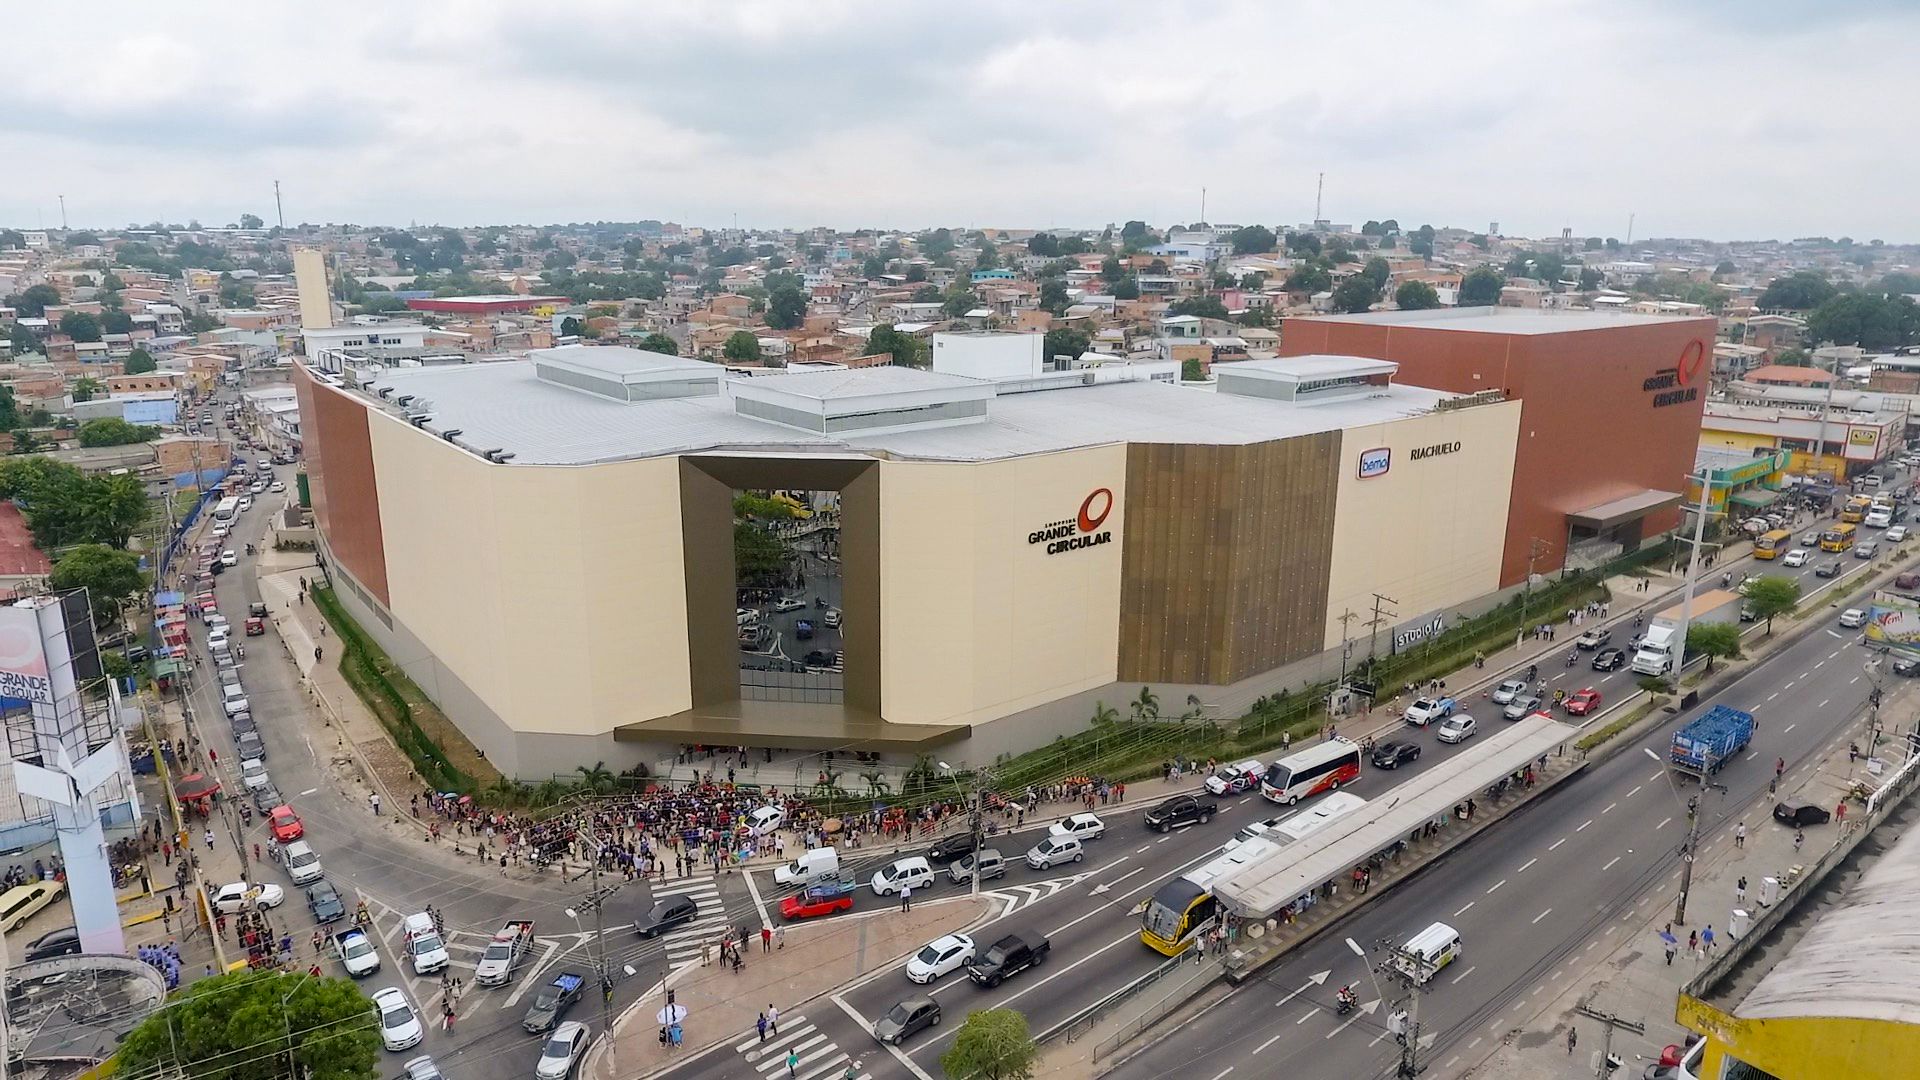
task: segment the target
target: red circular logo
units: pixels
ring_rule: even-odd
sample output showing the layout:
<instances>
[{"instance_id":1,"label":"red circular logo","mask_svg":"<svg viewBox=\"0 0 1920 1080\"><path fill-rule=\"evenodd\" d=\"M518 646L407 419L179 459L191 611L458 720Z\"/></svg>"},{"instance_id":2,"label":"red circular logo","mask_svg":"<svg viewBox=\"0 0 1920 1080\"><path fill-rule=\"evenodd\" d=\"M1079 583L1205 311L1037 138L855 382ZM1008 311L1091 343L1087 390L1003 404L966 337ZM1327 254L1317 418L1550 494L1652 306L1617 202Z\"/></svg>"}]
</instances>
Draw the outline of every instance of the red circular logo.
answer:
<instances>
[{"instance_id":1,"label":"red circular logo","mask_svg":"<svg viewBox=\"0 0 1920 1080\"><path fill-rule=\"evenodd\" d=\"M1077 524L1081 533L1090 534L1099 528L1109 515L1113 506L1113 495L1110 489L1102 488L1094 491L1084 500L1079 510ZM1096 500L1102 500L1097 515L1093 510Z\"/></svg>"},{"instance_id":2,"label":"red circular logo","mask_svg":"<svg viewBox=\"0 0 1920 1080\"><path fill-rule=\"evenodd\" d=\"M1702 340L1694 339L1683 348L1676 365L1677 380L1681 386L1689 386L1704 364L1706 351Z\"/></svg>"}]
</instances>

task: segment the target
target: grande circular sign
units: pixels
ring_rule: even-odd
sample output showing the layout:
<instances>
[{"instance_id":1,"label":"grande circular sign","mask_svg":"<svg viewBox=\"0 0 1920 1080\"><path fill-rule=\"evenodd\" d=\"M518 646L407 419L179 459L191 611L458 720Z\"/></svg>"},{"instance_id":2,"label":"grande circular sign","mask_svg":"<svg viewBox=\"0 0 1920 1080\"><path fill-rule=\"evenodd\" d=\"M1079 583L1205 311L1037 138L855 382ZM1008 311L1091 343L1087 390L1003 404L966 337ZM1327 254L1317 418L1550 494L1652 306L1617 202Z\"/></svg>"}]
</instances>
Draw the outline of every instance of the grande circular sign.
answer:
<instances>
[{"instance_id":1,"label":"grande circular sign","mask_svg":"<svg viewBox=\"0 0 1920 1080\"><path fill-rule=\"evenodd\" d=\"M1109 515L1113 506L1113 495L1110 489L1100 488L1089 494L1079 509L1077 524L1081 533L1090 534L1099 528ZM1097 501L1100 505L1097 515L1093 509Z\"/></svg>"},{"instance_id":2,"label":"grande circular sign","mask_svg":"<svg viewBox=\"0 0 1920 1080\"><path fill-rule=\"evenodd\" d=\"M1676 365L1677 382L1682 386L1690 385L1704 364L1706 352L1704 343L1698 339L1693 339L1683 348Z\"/></svg>"}]
</instances>

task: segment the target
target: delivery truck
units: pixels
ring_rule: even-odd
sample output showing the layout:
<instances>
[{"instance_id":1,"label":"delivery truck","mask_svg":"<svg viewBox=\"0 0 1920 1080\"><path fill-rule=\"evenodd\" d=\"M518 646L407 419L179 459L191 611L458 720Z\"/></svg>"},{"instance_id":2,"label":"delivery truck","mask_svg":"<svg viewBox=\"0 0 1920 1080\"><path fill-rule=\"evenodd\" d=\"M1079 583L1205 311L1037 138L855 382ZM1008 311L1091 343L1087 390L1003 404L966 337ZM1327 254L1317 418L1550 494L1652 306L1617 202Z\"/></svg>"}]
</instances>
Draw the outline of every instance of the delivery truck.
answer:
<instances>
[{"instance_id":1,"label":"delivery truck","mask_svg":"<svg viewBox=\"0 0 1920 1080\"><path fill-rule=\"evenodd\" d=\"M1704 776L1717 773L1724 763L1746 749L1750 743L1755 729L1754 715L1725 705L1715 705L1680 728L1672 737L1670 761L1675 769L1694 776Z\"/></svg>"}]
</instances>

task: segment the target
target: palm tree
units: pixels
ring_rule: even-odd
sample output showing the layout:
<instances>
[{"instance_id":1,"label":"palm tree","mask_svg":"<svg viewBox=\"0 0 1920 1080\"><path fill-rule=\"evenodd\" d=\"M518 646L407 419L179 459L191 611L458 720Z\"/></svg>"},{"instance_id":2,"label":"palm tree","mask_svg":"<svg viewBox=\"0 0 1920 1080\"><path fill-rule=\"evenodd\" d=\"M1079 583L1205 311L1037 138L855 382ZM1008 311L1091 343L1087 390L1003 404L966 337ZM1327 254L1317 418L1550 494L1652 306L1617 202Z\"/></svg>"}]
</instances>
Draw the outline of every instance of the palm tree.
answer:
<instances>
[{"instance_id":1,"label":"palm tree","mask_svg":"<svg viewBox=\"0 0 1920 1080\"><path fill-rule=\"evenodd\" d=\"M1131 704L1132 719L1137 723L1143 723L1159 719L1159 701L1148 686L1143 686L1138 696Z\"/></svg>"},{"instance_id":2,"label":"palm tree","mask_svg":"<svg viewBox=\"0 0 1920 1080\"><path fill-rule=\"evenodd\" d=\"M877 799L890 794L890 785L881 770L875 769L861 773L862 778L868 783L870 797Z\"/></svg>"},{"instance_id":3,"label":"palm tree","mask_svg":"<svg viewBox=\"0 0 1920 1080\"><path fill-rule=\"evenodd\" d=\"M613 787L615 780L614 774L605 767L605 763L602 759L590 767L577 765L576 770L583 775L579 786L591 794L602 794Z\"/></svg>"},{"instance_id":4,"label":"palm tree","mask_svg":"<svg viewBox=\"0 0 1920 1080\"><path fill-rule=\"evenodd\" d=\"M549 807L558 803L574 790L572 785L556 777L550 777L534 788L531 798L535 807Z\"/></svg>"},{"instance_id":5,"label":"palm tree","mask_svg":"<svg viewBox=\"0 0 1920 1080\"><path fill-rule=\"evenodd\" d=\"M1103 701L1097 701L1091 719L1094 732L1094 753L1098 755L1105 731L1118 721L1119 715L1117 710L1105 705Z\"/></svg>"},{"instance_id":6,"label":"palm tree","mask_svg":"<svg viewBox=\"0 0 1920 1080\"><path fill-rule=\"evenodd\" d=\"M504 805L516 805L523 802L528 793L528 788L509 777L503 775L496 778L486 790L486 795L491 801Z\"/></svg>"},{"instance_id":7,"label":"palm tree","mask_svg":"<svg viewBox=\"0 0 1920 1080\"><path fill-rule=\"evenodd\" d=\"M815 786L816 793L824 796L842 793L838 782L842 774L841 770L829 768L823 771L824 779Z\"/></svg>"}]
</instances>

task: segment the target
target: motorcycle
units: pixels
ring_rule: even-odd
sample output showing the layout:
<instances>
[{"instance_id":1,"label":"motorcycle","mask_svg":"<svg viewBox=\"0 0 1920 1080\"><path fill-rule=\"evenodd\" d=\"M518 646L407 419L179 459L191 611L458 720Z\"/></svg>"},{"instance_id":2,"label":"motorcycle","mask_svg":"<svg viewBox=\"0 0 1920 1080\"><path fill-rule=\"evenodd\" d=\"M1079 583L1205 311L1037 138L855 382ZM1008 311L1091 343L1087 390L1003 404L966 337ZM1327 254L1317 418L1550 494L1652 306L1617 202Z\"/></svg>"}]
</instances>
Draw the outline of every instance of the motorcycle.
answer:
<instances>
[{"instance_id":1,"label":"motorcycle","mask_svg":"<svg viewBox=\"0 0 1920 1080\"><path fill-rule=\"evenodd\" d=\"M1336 1005L1336 1016L1344 1016L1356 1009L1356 1002L1353 996L1349 994L1337 998Z\"/></svg>"}]
</instances>

